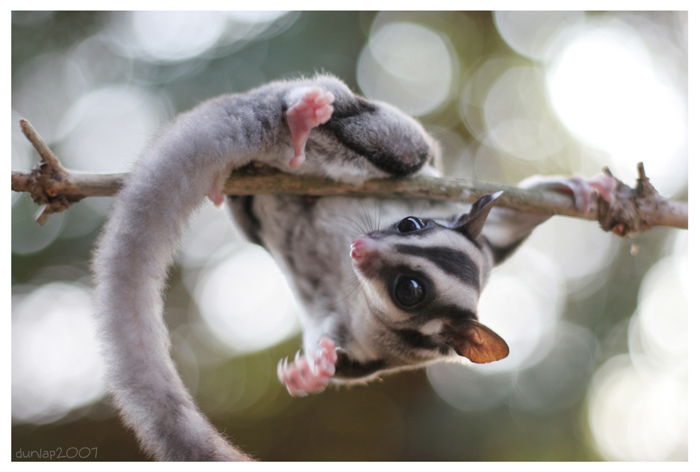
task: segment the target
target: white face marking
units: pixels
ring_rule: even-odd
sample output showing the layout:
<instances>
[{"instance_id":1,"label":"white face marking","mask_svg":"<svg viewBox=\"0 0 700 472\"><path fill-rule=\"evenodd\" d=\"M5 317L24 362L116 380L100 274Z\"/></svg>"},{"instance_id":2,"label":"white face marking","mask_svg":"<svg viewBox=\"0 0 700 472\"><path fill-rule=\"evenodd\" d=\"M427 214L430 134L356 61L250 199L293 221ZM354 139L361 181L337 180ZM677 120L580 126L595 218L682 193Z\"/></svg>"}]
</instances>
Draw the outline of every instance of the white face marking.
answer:
<instances>
[{"instance_id":1,"label":"white face marking","mask_svg":"<svg viewBox=\"0 0 700 472\"><path fill-rule=\"evenodd\" d=\"M419 331L423 334L430 336L439 334L442 331L444 323L442 320L431 320L420 327Z\"/></svg>"},{"instance_id":2,"label":"white face marking","mask_svg":"<svg viewBox=\"0 0 700 472\"><path fill-rule=\"evenodd\" d=\"M447 229L435 228L426 233L413 235L407 234L382 234L371 239L373 266L382 268L391 267L402 268L396 273L397 278L402 270L406 270L410 273L417 273L430 280L430 284L436 291L436 300L442 305L449 305L459 307L469 311L476 312L479 295L479 288L464 281L454 274L447 272L429 257L397 251L396 246L409 246L419 252L424 248L429 255L429 250L435 248L444 248L463 253L474 265L474 270L480 280L484 261L483 255L478 247L465 237ZM369 302L383 314L387 316L386 321L405 321L408 313L396 305L391 293L393 280L387 278L387 274L378 269L377 275L363 273L359 266L367 266L366 261L354 260L354 267Z\"/></svg>"}]
</instances>

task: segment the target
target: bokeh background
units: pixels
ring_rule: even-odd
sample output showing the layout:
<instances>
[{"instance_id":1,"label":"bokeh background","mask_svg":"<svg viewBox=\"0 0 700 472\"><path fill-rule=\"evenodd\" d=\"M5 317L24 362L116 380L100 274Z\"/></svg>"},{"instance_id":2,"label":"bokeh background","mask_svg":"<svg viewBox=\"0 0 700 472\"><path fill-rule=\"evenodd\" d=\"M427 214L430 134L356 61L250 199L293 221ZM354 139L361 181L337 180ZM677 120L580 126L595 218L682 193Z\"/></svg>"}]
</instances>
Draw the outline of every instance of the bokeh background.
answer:
<instances>
[{"instance_id":1,"label":"bokeh background","mask_svg":"<svg viewBox=\"0 0 700 472\"><path fill-rule=\"evenodd\" d=\"M242 91L270 80L328 71L368 97L387 101L418 117L443 144L447 175L513 184L532 174L579 174L592 177L605 166L633 185L639 160L662 195L687 200L687 13L679 12L265 12L15 12L12 16L12 169L29 170L38 158L19 130L18 119L28 118L68 168L91 172L127 171L160 126L177 113L217 94ZM184 379L207 415L248 452L263 460L688 460L688 231L660 228L626 241L601 231L594 222L556 217L537 230L520 252L494 274L480 305L481 317L510 343L511 356L489 366L443 364L362 386L299 399L290 398L274 377L277 359L294 354L301 344L295 304L278 270L263 250L243 242L222 213L207 204L195 218L171 274L166 316L173 338L173 353ZM36 209L27 195L12 194L12 456L19 460L38 450L97 448L97 460L143 460L131 433L122 428L106 395L91 319L89 256L111 203L109 198L88 198L40 227L32 220Z\"/></svg>"}]
</instances>

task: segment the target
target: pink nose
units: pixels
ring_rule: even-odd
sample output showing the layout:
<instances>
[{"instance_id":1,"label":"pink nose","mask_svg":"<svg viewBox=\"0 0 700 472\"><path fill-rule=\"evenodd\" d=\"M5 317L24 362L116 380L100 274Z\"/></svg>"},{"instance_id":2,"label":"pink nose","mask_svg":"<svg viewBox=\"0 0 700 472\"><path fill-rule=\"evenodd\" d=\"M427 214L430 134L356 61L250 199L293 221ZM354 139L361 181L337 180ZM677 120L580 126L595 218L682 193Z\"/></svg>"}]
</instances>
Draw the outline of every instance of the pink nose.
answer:
<instances>
[{"instance_id":1,"label":"pink nose","mask_svg":"<svg viewBox=\"0 0 700 472\"><path fill-rule=\"evenodd\" d=\"M350 255L352 259L359 260L365 258L371 255L376 252L376 242L372 239L366 236L361 236L354 241L351 245L351 250Z\"/></svg>"},{"instance_id":2,"label":"pink nose","mask_svg":"<svg viewBox=\"0 0 700 472\"><path fill-rule=\"evenodd\" d=\"M368 279L376 277L381 269L380 251L379 242L371 237L367 236L361 236L354 241L351 245L350 257L352 257L353 265L360 275Z\"/></svg>"}]
</instances>

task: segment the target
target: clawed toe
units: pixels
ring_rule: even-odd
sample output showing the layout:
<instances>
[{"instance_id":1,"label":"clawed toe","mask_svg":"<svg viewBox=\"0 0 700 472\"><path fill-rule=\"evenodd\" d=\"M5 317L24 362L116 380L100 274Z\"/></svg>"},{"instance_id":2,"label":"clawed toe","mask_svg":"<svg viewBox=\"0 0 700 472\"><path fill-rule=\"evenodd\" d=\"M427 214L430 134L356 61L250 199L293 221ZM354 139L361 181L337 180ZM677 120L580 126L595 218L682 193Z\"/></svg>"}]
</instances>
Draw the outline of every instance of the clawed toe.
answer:
<instances>
[{"instance_id":1,"label":"clawed toe","mask_svg":"<svg viewBox=\"0 0 700 472\"><path fill-rule=\"evenodd\" d=\"M287 358L280 360L277 366L277 374L280 381L292 396L305 396L311 393L318 393L324 390L335 373L335 364L337 357L335 350L335 343L327 338L322 338L320 345L320 350L310 356L304 356L297 352L293 362L289 362Z\"/></svg>"}]
</instances>

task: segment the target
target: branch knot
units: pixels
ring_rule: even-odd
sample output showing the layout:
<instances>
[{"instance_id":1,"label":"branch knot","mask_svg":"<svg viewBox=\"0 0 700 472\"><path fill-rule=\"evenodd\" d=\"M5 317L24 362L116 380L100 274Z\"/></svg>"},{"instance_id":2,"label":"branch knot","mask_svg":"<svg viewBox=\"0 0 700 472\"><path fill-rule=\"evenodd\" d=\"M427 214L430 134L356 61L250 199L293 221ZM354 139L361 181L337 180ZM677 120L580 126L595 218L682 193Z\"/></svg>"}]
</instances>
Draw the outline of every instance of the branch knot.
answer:
<instances>
[{"instance_id":1,"label":"branch knot","mask_svg":"<svg viewBox=\"0 0 700 472\"><path fill-rule=\"evenodd\" d=\"M612 202L606 202L602 198L598 198L598 220L602 229L606 231L610 231L621 237L631 236L647 230L656 225L659 219L659 215L663 213L663 208L668 199L662 198L649 180L645 173L643 163L639 162L638 167L638 176L636 189L632 188L615 178L618 184L615 193L615 197ZM608 175L613 176L607 167L602 170Z\"/></svg>"},{"instance_id":2,"label":"branch knot","mask_svg":"<svg viewBox=\"0 0 700 472\"><path fill-rule=\"evenodd\" d=\"M39 153L41 160L27 173L12 171L12 190L28 192L34 202L38 205L43 206L36 219L42 225L51 214L61 212L68 208L73 204L83 199L85 195L66 193L65 189L72 184L71 173L63 167L58 159L27 120L20 120L21 130Z\"/></svg>"}]
</instances>

